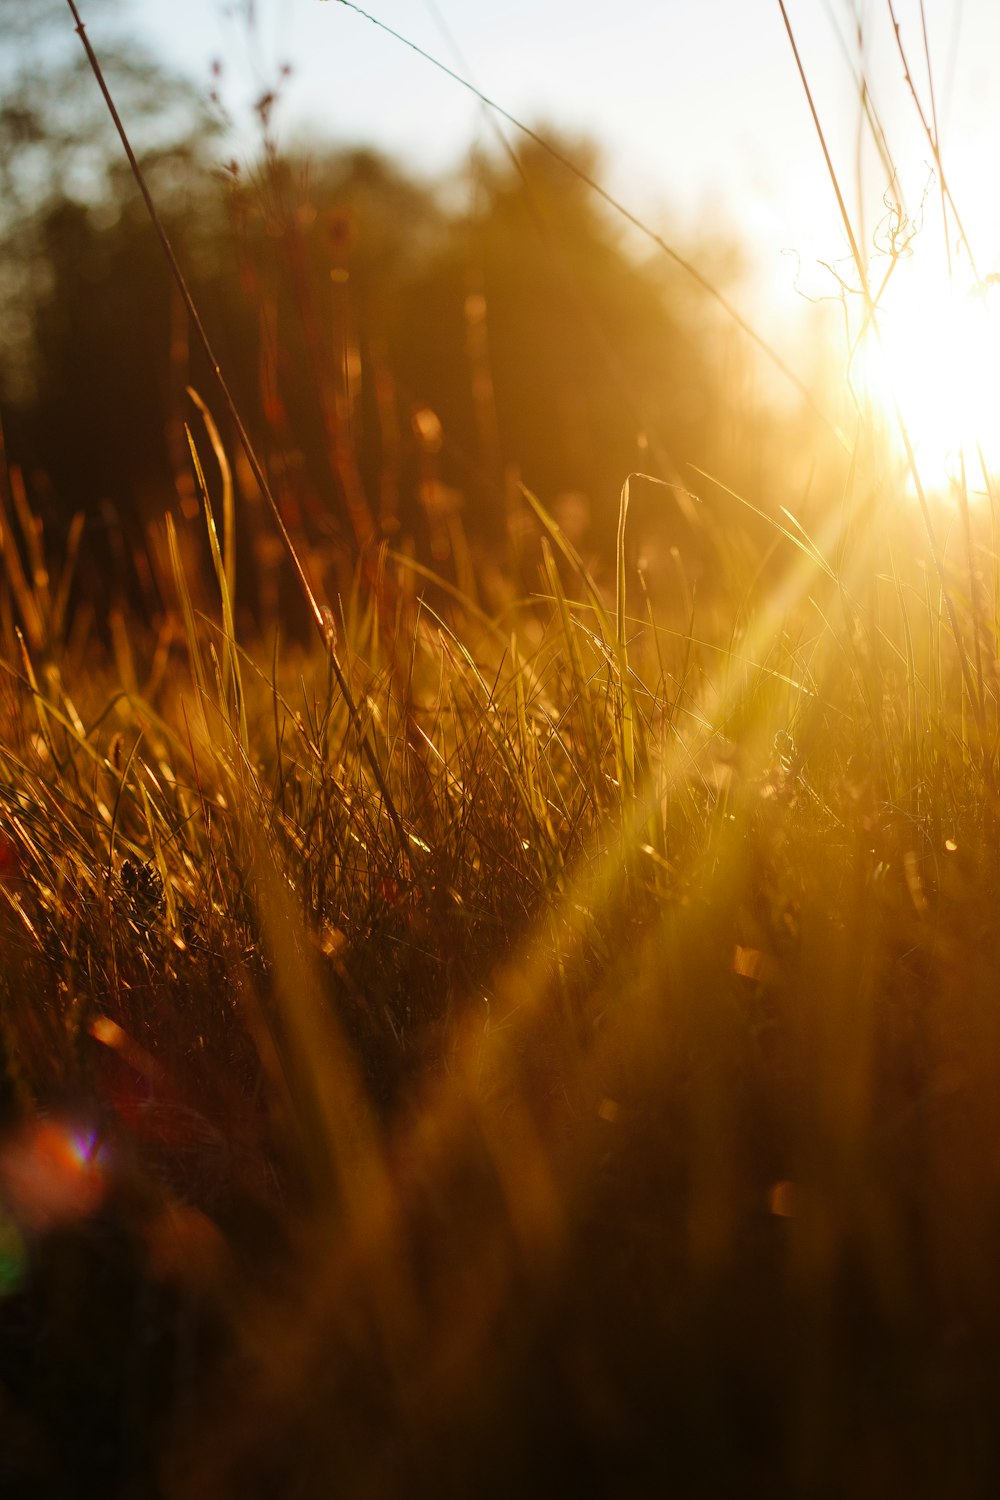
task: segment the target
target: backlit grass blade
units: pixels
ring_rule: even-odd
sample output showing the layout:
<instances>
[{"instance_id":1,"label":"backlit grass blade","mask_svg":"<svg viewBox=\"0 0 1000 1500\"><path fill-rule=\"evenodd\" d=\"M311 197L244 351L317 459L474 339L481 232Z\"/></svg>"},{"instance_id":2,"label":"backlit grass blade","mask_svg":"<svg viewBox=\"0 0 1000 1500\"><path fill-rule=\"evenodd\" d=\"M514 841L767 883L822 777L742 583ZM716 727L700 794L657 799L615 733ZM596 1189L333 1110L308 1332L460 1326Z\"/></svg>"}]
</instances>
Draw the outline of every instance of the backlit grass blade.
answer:
<instances>
[{"instance_id":1,"label":"backlit grass blade","mask_svg":"<svg viewBox=\"0 0 1000 1500\"><path fill-rule=\"evenodd\" d=\"M561 632L561 638L570 667L573 700L581 716L590 794L597 804L603 779L603 758L599 742L594 711L592 679L585 671L577 632L570 614L568 603L556 563L547 538L542 538L543 567L551 594L556 603Z\"/></svg>"},{"instance_id":2,"label":"backlit grass blade","mask_svg":"<svg viewBox=\"0 0 1000 1500\"><path fill-rule=\"evenodd\" d=\"M231 589L235 576L234 559L233 510L230 484L228 501L229 515L226 528L227 552L233 554L224 559L220 548L215 519L198 454L189 428L185 428L197 483L202 499L212 559L221 601L223 620L221 702L228 716L234 704L238 723L238 739L244 758L248 753L249 745L243 688L235 633L234 600Z\"/></svg>"},{"instance_id":3,"label":"backlit grass blade","mask_svg":"<svg viewBox=\"0 0 1000 1500\"><path fill-rule=\"evenodd\" d=\"M202 716L206 715L207 691L207 681L202 657L194 611L191 600L184 568L180 555L173 516L167 513L166 524L169 552L184 624L188 658Z\"/></svg>"}]
</instances>

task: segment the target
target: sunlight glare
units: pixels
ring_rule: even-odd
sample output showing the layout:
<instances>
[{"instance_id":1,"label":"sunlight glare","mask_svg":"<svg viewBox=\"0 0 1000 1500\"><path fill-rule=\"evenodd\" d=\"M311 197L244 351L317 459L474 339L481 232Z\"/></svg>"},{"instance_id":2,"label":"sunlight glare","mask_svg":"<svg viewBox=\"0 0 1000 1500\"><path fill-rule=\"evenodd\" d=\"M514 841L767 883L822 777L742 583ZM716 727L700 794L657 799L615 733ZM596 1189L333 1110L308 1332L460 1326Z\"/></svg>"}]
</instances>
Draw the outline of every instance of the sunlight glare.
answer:
<instances>
[{"instance_id":1,"label":"sunlight glare","mask_svg":"<svg viewBox=\"0 0 1000 1500\"><path fill-rule=\"evenodd\" d=\"M914 261L899 266L878 308L878 331L866 334L855 354L853 376L856 393L884 425L899 456L904 452L898 417L906 424L923 487L930 495L948 495L960 484L964 460L970 502L984 493L983 456L987 478L997 472L1000 449L997 430L1000 419L1000 278L992 277L981 283L930 275Z\"/></svg>"}]
</instances>

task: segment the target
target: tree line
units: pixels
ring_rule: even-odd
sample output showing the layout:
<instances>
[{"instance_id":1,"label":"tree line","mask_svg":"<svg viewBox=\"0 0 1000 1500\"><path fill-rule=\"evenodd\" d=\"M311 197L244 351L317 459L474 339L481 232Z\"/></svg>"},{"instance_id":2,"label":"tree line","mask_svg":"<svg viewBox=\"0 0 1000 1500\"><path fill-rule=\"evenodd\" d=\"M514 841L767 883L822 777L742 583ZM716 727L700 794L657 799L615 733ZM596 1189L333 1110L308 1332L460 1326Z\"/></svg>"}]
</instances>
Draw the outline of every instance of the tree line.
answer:
<instances>
[{"instance_id":1,"label":"tree line","mask_svg":"<svg viewBox=\"0 0 1000 1500\"><path fill-rule=\"evenodd\" d=\"M683 524L691 463L738 478L749 461L734 434L734 384L721 379L717 332L675 272L637 257L584 182L536 142L477 149L449 183L429 183L370 148L280 151L269 130L269 98L260 100L261 150L252 166L227 165L205 101L125 46L112 59L112 83L133 103L144 169L286 519L295 530L351 559L382 539L412 546L444 570L457 568L463 548L494 557L514 545L525 517L521 483L540 495L577 546L600 550L612 535L622 481L631 471L648 471L676 487L654 495L651 508ZM215 388L133 184L93 103L93 86L74 55L52 65L62 107L51 120L29 72L8 90L0 121L0 160L9 204L0 226L0 395L7 447L41 513L57 528L82 511L91 530L109 527L133 536L167 508L191 515L198 507L184 424L201 431L187 388L195 387L225 429ZM594 145L561 139L558 148L591 176L600 169ZM236 481L250 501L252 485L237 463Z\"/></svg>"}]
</instances>

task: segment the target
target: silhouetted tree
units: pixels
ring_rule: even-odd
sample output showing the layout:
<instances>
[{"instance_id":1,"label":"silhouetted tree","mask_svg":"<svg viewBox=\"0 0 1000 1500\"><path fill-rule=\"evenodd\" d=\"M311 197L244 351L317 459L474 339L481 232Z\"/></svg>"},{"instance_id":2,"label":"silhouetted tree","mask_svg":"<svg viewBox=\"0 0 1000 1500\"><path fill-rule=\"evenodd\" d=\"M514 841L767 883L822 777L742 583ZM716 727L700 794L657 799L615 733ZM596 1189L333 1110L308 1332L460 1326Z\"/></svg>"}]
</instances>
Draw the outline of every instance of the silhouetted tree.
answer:
<instances>
[{"instance_id":1,"label":"silhouetted tree","mask_svg":"<svg viewBox=\"0 0 1000 1500\"><path fill-rule=\"evenodd\" d=\"M606 533L625 476L633 469L679 470L683 459L705 448L712 377L698 339L698 328L670 286L627 253L617 228L587 185L536 143L529 143L512 158L477 155L470 167L471 207L452 224L447 243L411 288L394 331L394 358L402 385L441 418L444 464L451 483L471 496L473 523L494 531L503 511L499 501L504 473L515 464L529 485L552 504L561 497L578 525L588 509ZM589 144L558 143L591 176L600 173L596 149Z\"/></svg>"},{"instance_id":2,"label":"silhouetted tree","mask_svg":"<svg viewBox=\"0 0 1000 1500\"><path fill-rule=\"evenodd\" d=\"M54 284L48 256L63 204L85 205L99 226L114 222L123 203L122 149L63 0L3 0L3 28L0 34L0 302L3 330L0 340L0 386L10 397L25 398L38 374L33 335L35 304ZM213 135L214 121L196 89L166 70L123 29L121 7L110 0L90 0L84 17L136 149L156 183L158 196L171 202L181 197L194 162Z\"/></svg>"},{"instance_id":3,"label":"silhouetted tree","mask_svg":"<svg viewBox=\"0 0 1000 1500\"><path fill-rule=\"evenodd\" d=\"M145 113L136 100L136 127L151 185L287 519L311 543L350 558L380 534L411 533L444 565L464 537L495 547L512 520L519 475L559 512L576 537L607 538L624 476L640 467L681 480L686 458L709 461L716 417L711 369L699 322L671 280L637 262L586 183L537 143L474 157L449 202L369 149L300 157L278 154L267 128L267 99L261 101L263 149L250 171L212 172L206 160L203 110L139 58L121 58L120 96L130 128L129 87L142 85ZM216 393L133 184L116 156L105 155L103 127L84 111L78 139L57 112L50 122L25 77L0 125L5 167L23 205L1 226L15 336L0 335L10 446L65 509L157 515L178 497L188 510L194 502L183 428L189 382L219 411ZM97 95L74 59L64 58L65 91ZM599 170L595 147L560 142L591 176ZM40 166L46 161L50 188L29 200Z\"/></svg>"}]
</instances>

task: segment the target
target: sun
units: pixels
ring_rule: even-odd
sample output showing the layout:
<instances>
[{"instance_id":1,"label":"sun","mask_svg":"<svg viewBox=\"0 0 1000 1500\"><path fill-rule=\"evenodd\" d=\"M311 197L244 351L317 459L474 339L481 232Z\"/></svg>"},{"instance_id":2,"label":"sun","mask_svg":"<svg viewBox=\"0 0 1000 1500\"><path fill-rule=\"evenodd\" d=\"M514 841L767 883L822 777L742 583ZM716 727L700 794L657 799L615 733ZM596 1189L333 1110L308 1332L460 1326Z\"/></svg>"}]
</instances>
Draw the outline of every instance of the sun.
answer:
<instances>
[{"instance_id":1,"label":"sun","mask_svg":"<svg viewBox=\"0 0 1000 1500\"><path fill-rule=\"evenodd\" d=\"M916 259L898 264L870 324L858 343L852 364L854 393L884 429L900 458L905 454L904 426L912 448L921 485L927 494L948 495L961 486L963 470L969 501L985 498L994 475L1000 474L1000 276L983 280L922 268Z\"/></svg>"}]
</instances>

